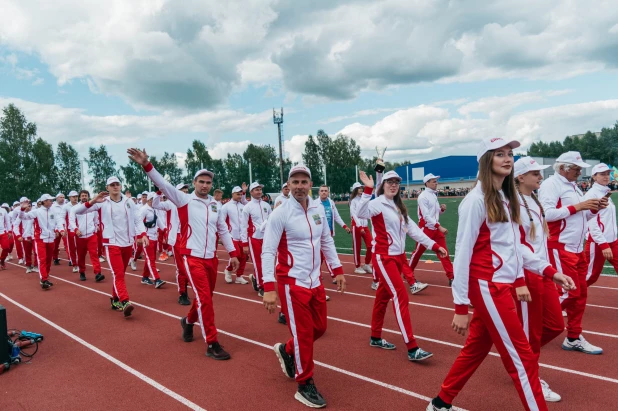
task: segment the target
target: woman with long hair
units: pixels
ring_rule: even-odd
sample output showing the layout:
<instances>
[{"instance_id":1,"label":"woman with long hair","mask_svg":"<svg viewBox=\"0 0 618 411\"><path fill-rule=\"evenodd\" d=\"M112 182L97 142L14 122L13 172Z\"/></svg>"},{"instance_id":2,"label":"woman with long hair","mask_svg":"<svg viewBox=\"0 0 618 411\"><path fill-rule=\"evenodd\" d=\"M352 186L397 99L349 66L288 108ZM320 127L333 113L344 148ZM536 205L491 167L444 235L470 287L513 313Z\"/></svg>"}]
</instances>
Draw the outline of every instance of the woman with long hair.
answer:
<instances>
[{"instance_id":1,"label":"woman with long hair","mask_svg":"<svg viewBox=\"0 0 618 411\"><path fill-rule=\"evenodd\" d=\"M405 248L406 235L423 244L426 248L434 250L441 256L447 256L446 250L439 246L422 232L409 216L400 194L400 187L401 177L392 170L384 174L382 183L378 187L375 200L371 200L374 184L373 178L360 171L360 178L365 187L357 211L360 218L371 219L373 230L373 266L379 282L374 303L372 318L370 346L392 350L396 346L381 338L382 330L386 308L391 298L398 324L408 351L408 360L413 361L422 361L430 358L433 354L425 351L418 346L413 334L409 311L409 302L407 289L403 282L401 274L407 263Z\"/></svg>"},{"instance_id":2,"label":"woman with long hair","mask_svg":"<svg viewBox=\"0 0 618 411\"><path fill-rule=\"evenodd\" d=\"M372 274L373 278L372 289L377 289L377 281L376 276L371 265L372 257L371 245L372 241L367 219L363 218L358 215L358 209L363 191L363 186L357 182L353 186L349 202L350 208L350 213L352 225L353 247L354 262L356 268L354 274ZM364 265L361 265L361 241L364 241L366 252Z\"/></svg>"},{"instance_id":3,"label":"woman with long hair","mask_svg":"<svg viewBox=\"0 0 618 411\"><path fill-rule=\"evenodd\" d=\"M547 407L538 374L538 358L532 351L516 312L512 292L514 288L518 300L530 302L530 293L525 284L523 269L550 277L555 282L567 289L574 287L573 281L555 270L548 262L540 260L520 242L520 208L514 181L514 168L513 149L521 145L516 141L508 142L501 138L483 140L476 157L479 162L479 182L460 204L452 289L455 305L455 315L452 322L452 329L464 336L469 329L470 333L463 348L444 381L439 394L427 407L427 411L450 411L454 399L485 358L494 344L505 367L512 379L525 409L545 411ZM468 309L470 302L475 307L471 322L468 314Z\"/></svg>"}]
</instances>

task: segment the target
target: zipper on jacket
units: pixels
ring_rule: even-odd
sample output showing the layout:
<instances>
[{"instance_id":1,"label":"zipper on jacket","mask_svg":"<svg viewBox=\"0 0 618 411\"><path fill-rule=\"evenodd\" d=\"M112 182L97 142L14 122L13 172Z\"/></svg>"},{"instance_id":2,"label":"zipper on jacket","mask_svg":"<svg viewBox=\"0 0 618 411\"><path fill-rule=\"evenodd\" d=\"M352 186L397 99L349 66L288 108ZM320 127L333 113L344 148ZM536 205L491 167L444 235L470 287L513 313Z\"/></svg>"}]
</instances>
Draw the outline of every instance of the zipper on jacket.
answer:
<instances>
[{"instance_id":1,"label":"zipper on jacket","mask_svg":"<svg viewBox=\"0 0 618 411\"><path fill-rule=\"evenodd\" d=\"M309 278L311 283L311 288L313 288L313 281L311 275L312 273L313 275L315 260L315 251L313 243L313 239L312 230L309 219L308 218L308 208L305 212L306 220L308 224L310 231L310 239L312 247L312 268L311 273Z\"/></svg>"}]
</instances>

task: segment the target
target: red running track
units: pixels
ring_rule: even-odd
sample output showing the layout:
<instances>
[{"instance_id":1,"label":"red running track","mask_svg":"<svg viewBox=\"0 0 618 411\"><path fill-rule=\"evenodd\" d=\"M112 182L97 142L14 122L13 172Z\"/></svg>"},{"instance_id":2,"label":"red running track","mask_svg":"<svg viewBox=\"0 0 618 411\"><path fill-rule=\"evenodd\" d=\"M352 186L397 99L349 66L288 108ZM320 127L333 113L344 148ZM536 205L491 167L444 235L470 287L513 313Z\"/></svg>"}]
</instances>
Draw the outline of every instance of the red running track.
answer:
<instances>
[{"instance_id":1,"label":"red running track","mask_svg":"<svg viewBox=\"0 0 618 411\"><path fill-rule=\"evenodd\" d=\"M131 298L137 305L132 318L124 320L122 314L109 309L108 296L112 282L94 283L92 271L88 266L88 281L82 283L66 264L52 267L53 290L45 292L39 289L37 273L25 275L25 269L9 262L7 271L0 272L0 303L7 307L9 326L44 333L45 339L31 364L19 364L1 376L0 409L95 410L115 407L160 410L190 409L227 410L246 408L249 403L254 410L303 410L307 408L292 398L297 386L283 375L271 346L290 337L287 328L276 322L276 316L266 314L259 298L249 285L226 284L223 280L224 256L222 252L215 298L216 323L221 332L220 341L232 355L232 360L218 363L204 356L206 347L196 327L196 341L184 344L180 335L179 319L188 309L177 304L174 268L170 261L158 264L161 277L169 283L159 290L141 284L141 261L136 272L128 271L127 282ZM350 255L341 255L348 282L348 293L337 294L325 273L325 284L331 299L329 303L329 326L326 335L315 344L316 383L331 409L341 410L386 409L424 410L429 397L434 396L465 340L449 329L453 313L451 293L439 264L421 264L416 271L418 279L431 284L425 292L410 297L413 328L421 346L435 355L424 365L407 362L405 348L391 309L387 313L383 337L398 345L395 351L384 351L369 347L369 327L374 293L370 288L370 276L354 275ZM563 398L562 403L550 404L552 410L610 409L618 383L618 278L603 277L591 290L584 323L585 334L591 342L604 348L605 354L597 356L566 352L560 348L563 335L542 350L541 375ZM470 410L518 410L522 408L511 382L496 354L489 356L456 400L456 406Z\"/></svg>"}]
</instances>

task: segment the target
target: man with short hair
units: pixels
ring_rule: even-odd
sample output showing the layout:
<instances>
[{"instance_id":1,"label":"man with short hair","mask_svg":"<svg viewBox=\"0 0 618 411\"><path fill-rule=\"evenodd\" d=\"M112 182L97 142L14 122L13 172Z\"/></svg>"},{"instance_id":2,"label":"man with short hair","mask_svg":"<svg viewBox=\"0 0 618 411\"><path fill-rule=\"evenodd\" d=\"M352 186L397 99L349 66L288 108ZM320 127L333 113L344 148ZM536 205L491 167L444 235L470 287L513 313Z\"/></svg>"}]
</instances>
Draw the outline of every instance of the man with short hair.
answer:
<instances>
[{"instance_id":1,"label":"man with short hair","mask_svg":"<svg viewBox=\"0 0 618 411\"><path fill-rule=\"evenodd\" d=\"M241 216L240 227L241 242L249 245L242 248L245 253L250 252L252 262L253 262L255 274L251 274L250 277L254 290L262 297L264 292L262 274L262 263L261 258L263 237L269 216L272 211L270 205L266 202L262 200L262 193L263 185L257 182L253 182L249 187L249 191L251 198L250 202L244 205L243 212Z\"/></svg>"},{"instance_id":2,"label":"man with short hair","mask_svg":"<svg viewBox=\"0 0 618 411\"><path fill-rule=\"evenodd\" d=\"M282 186L281 194L277 197L275 201L274 206L275 209L289 199L289 196L290 190L286 181Z\"/></svg>"},{"instance_id":3,"label":"man with short hair","mask_svg":"<svg viewBox=\"0 0 618 411\"><path fill-rule=\"evenodd\" d=\"M288 183L292 194L291 198L275 210L269 220L265 231L262 258L263 262L264 306L271 314L275 311L277 304L277 286L282 308L289 320L288 327L292 336L286 343L279 343L274 346L274 350L286 376L296 380L298 387L295 398L305 405L314 408L322 408L327 404L316 388L313 379L313 346L315 341L323 335L326 330L327 320L326 295L321 281L320 256L322 252L335 273L339 292L345 292L345 280L342 267L337 255L332 236L322 207L310 197L312 185L310 169L298 164L290 169ZM275 270L275 258L278 264Z\"/></svg>"},{"instance_id":4,"label":"man with short hair","mask_svg":"<svg viewBox=\"0 0 618 411\"><path fill-rule=\"evenodd\" d=\"M56 215L63 217L62 221L64 225L64 213L63 208L65 204L65 196L63 193L59 192L56 196L55 202L52 205L52 209ZM54 246L52 256L54 265L60 265L59 252L59 245L62 237L56 237L54 241Z\"/></svg>"},{"instance_id":5,"label":"man with short hair","mask_svg":"<svg viewBox=\"0 0 618 411\"><path fill-rule=\"evenodd\" d=\"M236 276L235 283L240 284L249 284L243 277L244 271L246 265L247 259L246 247L249 243L242 243L241 236L241 221L244 206L247 202L245 194L247 185L243 182L243 187L235 186L232 190L232 199L224 205L221 210L222 219L225 221L232 238L239 260L239 265L236 271ZM229 263L224 272L226 283L230 284L234 281L232 277L233 274L231 265Z\"/></svg>"},{"instance_id":6,"label":"man with short hair","mask_svg":"<svg viewBox=\"0 0 618 411\"><path fill-rule=\"evenodd\" d=\"M330 191L328 185L321 185L319 189L319 205L323 208L331 235L333 238L335 235L335 228L334 224L335 222L341 226L348 234L351 234L351 229L345 224L338 211L334 202L330 198ZM326 265L328 270L332 278L333 283L336 283L334 270L327 264ZM321 252L321 264L326 262L324 254Z\"/></svg>"},{"instance_id":7,"label":"man with short hair","mask_svg":"<svg viewBox=\"0 0 618 411\"><path fill-rule=\"evenodd\" d=\"M69 212L69 221L68 225L69 231L73 234L76 244L76 259L77 257L76 267L79 271L80 281L86 281L86 277L85 273L86 267L86 254L89 254L95 277L95 282L100 282L105 278L101 271L101 264L98 257L97 242L97 232L99 224L99 213L90 213L75 215L75 207L72 207ZM78 195L81 204L87 203L90 197L90 193L86 190L81 190Z\"/></svg>"},{"instance_id":8,"label":"man with short hair","mask_svg":"<svg viewBox=\"0 0 618 411\"><path fill-rule=\"evenodd\" d=\"M584 200L583 194L577 185L577 180L584 168L591 166L584 162L579 152L570 151L558 157L553 167L556 173L545 180L541 185L539 193L539 199L550 229L550 234L548 240L548 247L550 262L554 268L570 277L575 282L576 288L565 293L560 297L562 308L567 314L567 336L562 345L563 349L569 351L578 351L590 354L601 354L604 350L589 343L582 335L582 320L586 306L587 296L587 286L586 281L587 267L583 245L588 220L594 218L599 209L607 207L608 203L608 198Z\"/></svg>"},{"instance_id":9,"label":"man with short hair","mask_svg":"<svg viewBox=\"0 0 618 411\"><path fill-rule=\"evenodd\" d=\"M223 206L222 202L223 192L221 189L215 189L213 193L213 196L214 200L218 203L219 207L221 207Z\"/></svg>"}]
</instances>

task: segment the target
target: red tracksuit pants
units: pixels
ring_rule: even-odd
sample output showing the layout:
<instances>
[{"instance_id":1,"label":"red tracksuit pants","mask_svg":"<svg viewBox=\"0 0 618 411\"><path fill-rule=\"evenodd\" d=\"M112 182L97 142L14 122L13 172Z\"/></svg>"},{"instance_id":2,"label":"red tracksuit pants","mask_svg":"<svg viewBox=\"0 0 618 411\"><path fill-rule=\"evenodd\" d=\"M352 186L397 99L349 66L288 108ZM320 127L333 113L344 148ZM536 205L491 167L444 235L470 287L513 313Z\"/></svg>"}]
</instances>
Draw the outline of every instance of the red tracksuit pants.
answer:
<instances>
[{"instance_id":1,"label":"red tracksuit pants","mask_svg":"<svg viewBox=\"0 0 618 411\"><path fill-rule=\"evenodd\" d=\"M429 238L433 240L441 247L447 250L445 235L437 229L436 230L432 230L424 226L423 231ZM414 271L421 257L427 248L417 241L416 247L411 256L409 265L412 271ZM454 279L453 270L453 266L448 255L444 258L438 257L446 273L447 279Z\"/></svg>"},{"instance_id":2,"label":"red tracksuit pants","mask_svg":"<svg viewBox=\"0 0 618 411\"><path fill-rule=\"evenodd\" d=\"M52 257L54 260L59 259L59 245L61 241L61 237L56 237L54 240L53 244L54 244L52 255Z\"/></svg>"},{"instance_id":3,"label":"red tracksuit pants","mask_svg":"<svg viewBox=\"0 0 618 411\"><path fill-rule=\"evenodd\" d=\"M103 256L104 254L104 252L102 240L102 232L100 231L96 233L97 238L98 250L98 254L99 256Z\"/></svg>"},{"instance_id":4,"label":"red tracksuit pants","mask_svg":"<svg viewBox=\"0 0 618 411\"><path fill-rule=\"evenodd\" d=\"M366 250L365 260L365 264L370 264L372 261L372 238L371 233L369 227L359 227L352 221L353 249L354 261L356 268L361 267L361 240L364 241ZM362 230L364 230L364 234L360 234Z\"/></svg>"},{"instance_id":5,"label":"red tracksuit pants","mask_svg":"<svg viewBox=\"0 0 618 411\"><path fill-rule=\"evenodd\" d=\"M73 232L69 232L62 238L63 242L69 260L73 266L77 266L76 243L76 236Z\"/></svg>"},{"instance_id":6,"label":"red tracksuit pants","mask_svg":"<svg viewBox=\"0 0 618 411\"><path fill-rule=\"evenodd\" d=\"M34 241L30 239L26 240L25 238L22 243L23 244L24 252L24 257L26 266L32 266L33 264L33 258ZM34 265L37 265L38 263L36 252L34 254Z\"/></svg>"},{"instance_id":7,"label":"red tracksuit pants","mask_svg":"<svg viewBox=\"0 0 618 411\"><path fill-rule=\"evenodd\" d=\"M198 323L207 344L211 344L218 341L217 330L215 325L214 312L212 297L215 288L217 276L217 261L215 258L207 259L184 255L182 257L190 284L194 291L195 295L192 305L187 316L187 324L193 324Z\"/></svg>"},{"instance_id":8,"label":"red tracksuit pants","mask_svg":"<svg viewBox=\"0 0 618 411\"><path fill-rule=\"evenodd\" d=\"M157 255L156 257L158 246L158 241L149 239L149 245L145 249L144 255L145 259L143 272L142 277L150 277L155 281L160 278L156 267Z\"/></svg>"},{"instance_id":9,"label":"red tracksuit pants","mask_svg":"<svg viewBox=\"0 0 618 411\"><path fill-rule=\"evenodd\" d=\"M565 327L557 289L555 283L551 280L537 275L525 270L526 285L530 291L532 302L521 302L516 299L515 291L513 288L513 294L515 301L518 315L532 350L537 356L537 362L541 347L554 339L562 333Z\"/></svg>"},{"instance_id":10,"label":"red tracksuit pants","mask_svg":"<svg viewBox=\"0 0 618 411\"><path fill-rule=\"evenodd\" d=\"M374 254L373 261L374 272L376 273L380 284L376 292L372 316L371 329L371 336L375 338L381 338L382 331L386 309L390 300L393 299L393 307L398 326L402 334L403 338L408 350L418 347L413 333L409 310L409 305L408 290L404 284L401 276L402 270L407 264L406 255L393 256Z\"/></svg>"},{"instance_id":11,"label":"red tracksuit pants","mask_svg":"<svg viewBox=\"0 0 618 411\"><path fill-rule=\"evenodd\" d=\"M0 256L0 262L4 262L8 255L10 251L10 241L7 233L2 233L4 234L0 234L0 247L2 250Z\"/></svg>"},{"instance_id":12,"label":"red tracksuit pants","mask_svg":"<svg viewBox=\"0 0 618 411\"><path fill-rule=\"evenodd\" d=\"M235 247L236 252L238 256L239 264L236 274L237 277L241 277L244 273L247 261L247 255L243 251L242 242L239 240L232 240ZM232 267L229 263L225 270L232 271ZM261 270L261 263L260 265L260 272ZM261 255L260 260L261 262Z\"/></svg>"},{"instance_id":13,"label":"red tracksuit pants","mask_svg":"<svg viewBox=\"0 0 618 411\"><path fill-rule=\"evenodd\" d=\"M94 273L97 274L101 273L101 265L99 261L98 254L98 243L96 235L91 235L87 238L81 237L76 237L76 244L77 264L79 268L79 273L85 273L86 267L86 254L89 254Z\"/></svg>"},{"instance_id":14,"label":"red tracksuit pants","mask_svg":"<svg viewBox=\"0 0 618 411\"><path fill-rule=\"evenodd\" d=\"M25 257L24 242L15 240L16 246L16 250L18 258L23 260ZM14 233L14 237L15 239L15 235Z\"/></svg>"},{"instance_id":15,"label":"red tracksuit pants","mask_svg":"<svg viewBox=\"0 0 618 411\"><path fill-rule=\"evenodd\" d=\"M296 369L295 379L297 383L303 383L313 376L314 363L313 358L313 343L325 333L327 326L327 314L326 295L323 285L309 289L292 284L287 284L283 281L278 281L277 285L281 303L282 311L286 316L289 330L292 336L285 345L286 352L294 357Z\"/></svg>"},{"instance_id":16,"label":"red tracksuit pants","mask_svg":"<svg viewBox=\"0 0 618 411\"><path fill-rule=\"evenodd\" d=\"M544 399L538 373L539 369L537 355L533 353L515 309L515 304L512 294L513 284L495 283L470 277L468 296L475 309L469 327L469 334L464 346L441 386L440 399L451 404L455 398L489 353L492 345L495 345L505 368L512 379L525 409L544 411L548 409Z\"/></svg>"},{"instance_id":17,"label":"red tracksuit pants","mask_svg":"<svg viewBox=\"0 0 618 411\"><path fill-rule=\"evenodd\" d=\"M107 245L105 248L105 256L111 271L113 279L112 297L122 302L129 301L129 297L126 286L125 279L125 272L132 254L133 248L132 246L122 247L111 245Z\"/></svg>"},{"instance_id":18,"label":"red tracksuit pants","mask_svg":"<svg viewBox=\"0 0 618 411\"><path fill-rule=\"evenodd\" d=\"M262 262L261 257L263 240L250 237L249 240L249 248L252 262L254 266L254 270L257 280L259 289L263 289L262 266Z\"/></svg>"},{"instance_id":19,"label":"red tracksuit pants","mask_svg":"<svg viewBox=\"0 0 618 411\"><path fill-rule=\"evenodd\" d=\"M605 261L611 263L617 273L618 271L618 241L613 242L608 244L614 257L610 260L606 260L599 245L590 239L586 242L584 251L588 268L586 279L587 281L587 285L590 286L596 283L604 267Z\"/></svg>"},{"instance_id":20,"label":"red tracksuit pants","mask_svg":"<svg viewBox=\"0 0 618 411\"><path fill-rule=\"evenodd\" d=\"M587 299L587 284L586 280L587 272L587 266L584 253L572 253L564 250L554 249L549 249L549 261L556 270L570 277L576 285L576 289L568 292L564 292L560 297L562 309L567 312L567 337L572 338L578 338L582 331L582 322L585 310Z\"/></svg>"},{"instance_id":21,"label":"red tracksuit pants","mask_svg":"<svg viewBox=\"0 0 618 411\"><path fill-rule=\"evenodd\" d=\"M45 281L49 279L48 278L50 272L52 259L53 255L54 246L54 242L47 243L42 240L34 240L34 244L37 260L38 260L39 274L41 281Z\"/></svg>"}]
</instances>

